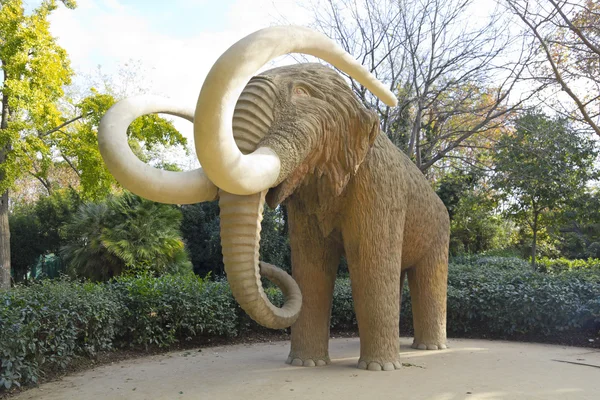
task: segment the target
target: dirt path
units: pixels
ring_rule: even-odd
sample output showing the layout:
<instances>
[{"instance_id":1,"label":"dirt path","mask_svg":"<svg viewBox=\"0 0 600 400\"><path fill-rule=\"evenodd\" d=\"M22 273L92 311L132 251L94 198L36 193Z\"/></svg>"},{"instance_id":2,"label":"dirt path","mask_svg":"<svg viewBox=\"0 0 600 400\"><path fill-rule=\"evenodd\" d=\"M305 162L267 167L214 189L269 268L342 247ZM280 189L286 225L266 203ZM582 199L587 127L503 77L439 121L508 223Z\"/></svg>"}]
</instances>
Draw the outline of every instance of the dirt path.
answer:
<instances>
[{"instance_id":1,"label":"dirt path","mask_svg":"<svg viewBox=\"0 0 600 400\"><path fill-rule=\"evenodd\" d=\"M265 399L411 399L445 400L466 399L472 400L519 399L600 399L600 350L559 346L508 342L458 339L450 340L450 349L443 351L417 351L410 349L411 339L402 338L402 361L405 368L392 372L372 372L355 369L359 352L358 338L331 340L332 365L318 368L291 367L283 363L287 355L289 343L283 342L217 347L159 355L116 363L73 375L25 392L15 397L19 400L40 399L48 400L103 399Z\"/></svg>"}]
</instances>

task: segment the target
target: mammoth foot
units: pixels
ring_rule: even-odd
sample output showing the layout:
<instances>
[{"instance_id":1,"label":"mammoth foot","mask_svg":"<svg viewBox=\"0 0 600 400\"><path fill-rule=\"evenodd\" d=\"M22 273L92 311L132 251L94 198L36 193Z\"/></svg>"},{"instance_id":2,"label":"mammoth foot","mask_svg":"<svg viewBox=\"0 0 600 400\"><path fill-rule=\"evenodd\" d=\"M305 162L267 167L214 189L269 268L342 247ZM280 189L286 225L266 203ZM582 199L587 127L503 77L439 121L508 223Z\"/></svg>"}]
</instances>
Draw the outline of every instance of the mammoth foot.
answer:
<instances>
[{"instance_id":1,"label":"mammoth foot","mask_svg":"<svg viewBox=\"0 0 600 400\"><path fill-rule=\"evenodd\" d=\"M293 366L316 367L314 366L324 366L330 363L330 359L316 358L301 358L289 356L286 361L287 364L291 364Z\"/></svg>"},{"instance_id":2,"label":"mammoth foot","mask_svg":"<svg viewBox=\"0 0 600 400\"><path fill-rule=\"evenodd\" d=\"M358 363L357 368L372 371L393 371L401 368L401 362L397 360L384 362L378 361L371 361L365 360L361 358Z\"/></svg>"},{"instance_id":3,"label":"mammoth foot","mask_svg":"<svg viewBox=\"0 0 600 400\"><path fill-rule=\"evenodd\" d=\"M411 348L421 350L442 350L447 348L447 345L444 343L437 343L433 342L429 343L430 342L423 343L416 341L415 340L411 346Z\"/></svg>"}]
</instances>

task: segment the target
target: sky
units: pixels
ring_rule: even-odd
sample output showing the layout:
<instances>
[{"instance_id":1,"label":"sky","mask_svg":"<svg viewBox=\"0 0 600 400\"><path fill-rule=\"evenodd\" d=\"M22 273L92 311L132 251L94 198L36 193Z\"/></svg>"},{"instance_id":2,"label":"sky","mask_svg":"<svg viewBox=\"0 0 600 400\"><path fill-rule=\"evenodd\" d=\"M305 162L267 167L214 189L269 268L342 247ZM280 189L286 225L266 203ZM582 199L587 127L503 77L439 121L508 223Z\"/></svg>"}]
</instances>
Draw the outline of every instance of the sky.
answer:
<instances>
[{"instance_id":1,"label":"sky","mask_svg":"<svg viewBox=\"0 0 600 400\"><path fill-rule=\"evenodd\" d=\"M98 85L99 77L98 68L120 88L125 88L123 74L137 78L124 90L129 96L141 92L165 96L194 108L204 79L216 59L231 45L254 31L283 22L307 26L312 20L312 13L299 4L314 3L318 0L109 0L77 0L77 9L69 10L61 4L50 16L51 31L59 43L68 53L72 67L76 71L74 86L83 89ZM173 117L176 128L190 139L189 148L193 149L192 125L188 122ZM487 14L491 10L483 4L491 5L494 0L476 0L472 20L477 20L477 12ZM291 57L283 57L263 69L295 62ZM185 156L187 168L198 166L193 153L191 159ZM25 0L26 6L34 8L41 0Z\"/></svg>"},{"instance_id":2,"label":"sky","mask_svg":"<svg viewBox=\"0 0 600 400\"><path fill-rule=\"evenodd\" d=\"M105 74L113 74L126 64L143 67L139 74L148 75L148 92L195 102L204 77L216 59L233 43L256 30L275 24L279 15L284 15L300 25L307 21L302 16L303 10L292 1L249 0L77 0L78 8L70 10L62 6L51 15L51 30L58 42L68 53L73 67L79 75L93 74L99 64Z\"/></svg>"},{"instance_id":3,"label":"sky","mask_svg":"<svg viewBox=\"0 0 600 400\"><path fill-rule=\"evenodd\" d=\"M119 83L119 72L136 75L138 79L135 85L144 92L168 97L189 105L195 105L204 78L217 58L230 46L252 32L276 24L284 19L294 24L303 25L310 21L309 13L295 1L251 0L77 0L77 9L71 10L61 5L50 16L51 32L69 55L72 67L76 73L75 84L82 88L89 87L100 65L103 74L110 76ZM175 119L175 125L183 134L191 138L192 126L187 122ZM25 3L31 8L40 2L33 0ZM288 57L289 61L279 60L276 64L292 62Z\"/></svg>"}]
</instances>

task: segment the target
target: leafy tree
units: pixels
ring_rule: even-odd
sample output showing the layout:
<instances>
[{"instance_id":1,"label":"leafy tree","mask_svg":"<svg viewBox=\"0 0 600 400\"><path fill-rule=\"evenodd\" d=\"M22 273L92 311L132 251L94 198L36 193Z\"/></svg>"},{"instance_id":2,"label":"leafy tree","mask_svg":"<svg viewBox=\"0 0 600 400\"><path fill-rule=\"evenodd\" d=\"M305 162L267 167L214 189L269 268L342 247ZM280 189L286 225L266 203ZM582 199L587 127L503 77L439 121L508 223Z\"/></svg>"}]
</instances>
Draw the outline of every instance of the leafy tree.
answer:
<instances>
[{"instance_id":1,"label":"leafy tree","mask_svg":"<svg viewBox=\"0 0 600 400\"><path fill-rule=\"evenodd\" d=\"M466 253L471 254L503 249L509 245L511 228L509 224L500 217L497 212L498 201L495 193L486 183L481 171L474 169L468 172L458 170L443 176L438 183L437 193L448 209L451 225L450 254L455 255Z\"/></svg>"},{"instance_id":2,"label":"leafy tree","mask_svg":"<svg viewBox=\"0 0 600 400\"><path fill-rule=\"evenodd\" d=\"M82 205L69 224L65 225L65 231L70 240L61 250L61 254L73 275L99 280L105 280L123 273L133 274L149 272L157 275L169 272L174 273L189 271L191 267L179 229L182 217L181 213L175 206L152 202L125 191L122 195L110 197L106 200Z\"/></svg>"},{"instance_id":3,"label":"leafy tree","mask_svg":"<svg viewBox=\"0 0 600 400\"><path fill-rule=\"evenodd\" d=\"M111 92L102 93L92 88L91 94L76 105L69 125L63 128L56 128L48 132L48 140L52 142L63 160L79 177L80 189L84 198L93 200L102 198L109 194L116 184L115 180L108 171L99 152L97 140L97 134L98 126L102 117L106 112L118 99ZM137 118L130 126L127 131L130 146L134 152L143 161L152 162L148 154L158 146L166 146L187 145L187 139L177 131L171 122L154 114ZM173 169L171 165L166 165L169 169Z\"/></svg>"},{"instance_id":4,"label":"leafy tree","mask_svg":"<svg viewBox=\"0 0 600 400\"><path fill-rule=\"evenodd\" d=\"M224 270L220 240L220 223L218 201L205 203L186 205L181 207L183 218L181 226L181 231L192 261L195 273L199 275L204 276L209 273L213 276L224 276ZM283 206L273 210L265 206L261 227L260 260L274 264L288 271L291 270L291 255L286 227Z\"/></svg>"},{"instance_id":5,"label":"leafy tree","mask_svg":"<svg viewBox=\"0 0 600 400\"><path fill-rule=\"evenodd\" d=\"M15 281L21 281L28 271L31 265L35 263L40 255L51 253L57 254L62 246L69 240L64 228L81 204L81 200L77 192L71 189L55 190L51 195L40 198L35 204L17 207L10 215L11 235L11 264Z\"/></svg>"},{"instance_id":6,"label":"leafy tree","mask_svg":"<svg viewBox=\"0 0 600 400\"><path fill-rule=\"evenodd\" d=\"M450 219L453 219L455 213L461 198L475 186L476 181L480 178L475 171L467 172L461 170L457 170L443 176L438 182L438 187L436 192L446 207L448 211Z\"/></svg>"},{"instance_id":7,"label":"leafy tree","mask_svg":"<svg viewBox=\"0 0 600 400\"><path fill-rule=\"evenodd\" d=\"M39 222L36 217L33 209L29 208L22 208L11 214L9 219L11 228L10 244L11 248L11 263L12 275L16 283L24 280L31 266L35 263L37 259L45 250L39 239L41 227Z\"/></svg>"},{"instance_id":8,"label":"leafy tree","mask_svg":"<svg viewBox=\"0 0 600 400\"><path fill-rule=\"evenodd\" d=\"M565 118L551 118L538 111L531 111L519 117L515 122L515 132L500 139L496 146L494 183L495 187L504 193L506 212L523 224L527 225L532 232L531 251L532 265L535 265L536 255L537 236L540 230L553 223L551 218L547 218L549 214L558 210L573 200L575 193L582 191L588 181L596 175L593 165L597 152L592 141L573 128Z\"/></svg>"},{"instance_id":9,"label":"leafy tree","mask_svg":"<svg viewBox=\"0 0 600 400\"><path fill-rule=\"evenodd\" d=\"M0 0L0 64L2 72L0 86L2 105L0 134L0 287L8 287L10 266L9 189L31 176L41 184L45 193L49 194L66 183L78 188L85 199L98 199L107 195L116 185L114 178L110 175L101 159L97 144L97 127L102 116L118 99L110 90L100 92L92 89L90 95L75 103L68 112L62 114L67 108L64 101L58 106L56 102L64 96L63 87L69 83L72 72L65 51L58 46L49 32L48 16L57 6L55 0L44 0L41 5L30 14L25 13L21 0ZM128 130L130 144L139 157L147 161L153 161L147 155L148 151L160 146L186 144L185 138L175 130L171 123L154 114L137 119ZM74 1L64 0L65 6L74 7Z\"/></svg>"},{"instance_id":10,"label":"leafy tree","mask_svg":"<svg viewBox=\"0 0 600 400\"><path fill-rule=\"evenodd\" d=\"M65 240L70 240L64 226L70 221L82 203L80 195L73 188L55 190L51 195L40 198L36 203L34 207L36 217L43 229L40 233L40 241L47 252L58 253Z\"/></svg>"},{"instance_id":11,"label":"leafy tree","mask_svg":"<svg viewBox=\"0 0 600 400\"><path fill-rule=\"evenodd\" d=\"M569 207L563 210L557 215L560 219L560 224L554 233L557 238L558 246L562 256L572 259L600 258L600 215L597 210L600 209L600 194L597 190L592 192L587 191L579 193Z\"/></svg>"},{"instance_id":12,"label":"leafy tree","mask_svg":"<svg viewBox=\"0 0 600 400\"><path fill-rule=\"evenodd\" d=\"M195 273L201 276L205 276L209 273L213 276L223 276L224 270L220 240L220 223L218 201L187 205L183 205L181 209L183 217L181 225L182 236L189 252L193 267Z\"/></svg>"},{"instance_id":13,"label":"leafy tree","mask_svg":"<svg viewBox=\"0 0 600 400\"><path fill-rule=\"evenodd\" d=\"M280 206L274 210L265 205L261 227L260 255L261 260L278 266L291 273L291 250L289 244L285 219L284 208Z\"/></svg>"},{"instance_id":14,"label":"leafy tree","mask_svg":"<svg viewBox=\"0 0 600 400\"><path fill-rule=\"evenodd\" d=\"M0 66L2 73L0 84L1 107L0 126L0 288L10 287L10 235L8 215L9 203L9 189L20 174L31 169L33 162L38 159L40 154L48 153L49 149L40 138L38 134L60 123L60 114L55 102L63 95L62 87L70 81L71 71L66 53L50 34L48 16L58 6L54 0L45 0L30 14L26 14L21 0L0 0ZM71 9L75 6L75 1L66 0L62 2ZM42 169L48 165L41 164Z\"/></svg>"}]
</instances>

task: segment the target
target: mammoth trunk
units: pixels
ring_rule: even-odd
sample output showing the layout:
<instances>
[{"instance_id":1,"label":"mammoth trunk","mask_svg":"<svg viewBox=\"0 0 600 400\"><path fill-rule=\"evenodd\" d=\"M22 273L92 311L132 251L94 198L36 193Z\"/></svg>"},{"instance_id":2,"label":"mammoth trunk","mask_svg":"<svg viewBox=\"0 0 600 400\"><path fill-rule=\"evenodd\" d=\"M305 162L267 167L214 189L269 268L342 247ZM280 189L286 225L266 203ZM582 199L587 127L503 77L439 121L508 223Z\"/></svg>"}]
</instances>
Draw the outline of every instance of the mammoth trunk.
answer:
<instances>
[{"instance_id":1,"label":"mammoth trunk","mask_svg":"<svg viewBox=\"0 0 600 400\"><path fill-rule=\"evenodd\" d=\"M299 314L302 302L301 293L296 283L286 272L274 266L259 261L259 248L262 213L264 205L265 192L240 197L220 190L219 197L222 253L227 278L233 294L236 300L249 316L260 324L269 328L278 329L288 327L295 321ZM265 295L260 278L262 274L280 287L286 300L282 308L275 307Z\"/></svg>"}]
</instances>

